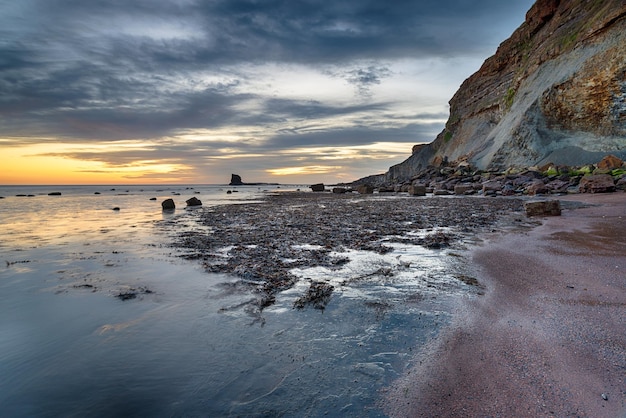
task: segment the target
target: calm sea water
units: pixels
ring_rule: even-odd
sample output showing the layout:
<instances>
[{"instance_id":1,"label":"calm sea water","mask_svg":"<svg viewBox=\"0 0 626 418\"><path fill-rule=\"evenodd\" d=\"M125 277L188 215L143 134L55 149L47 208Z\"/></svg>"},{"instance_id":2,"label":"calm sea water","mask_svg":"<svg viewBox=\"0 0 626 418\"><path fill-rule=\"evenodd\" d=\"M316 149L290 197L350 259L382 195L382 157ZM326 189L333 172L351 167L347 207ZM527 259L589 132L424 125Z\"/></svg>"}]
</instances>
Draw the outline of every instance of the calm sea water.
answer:
<instances>
[{"instance_id":1,"label":"calm sea water","mask_svg":"<svg viewBox=\"0 0 626 418\"><path fill-rule=\"evenodd\" d=\"M449 276L449 257L445 253L398 245L390 255L350 252L351 261L340 270L311 269L295 273L340 282L390 265L400 272L392 278L376 277L337 288L326 310L293 310L293 301L305 291L305 282L279 295L275 305L265 310L263 325L238 308L253 296L231 291L223 284L237 281L234 277L206 273L197 262L183 260L169 244L183 230L205 228L197 223L198 209L185 209L185 200L196 195L205 206L232 203L251 204L276 187L237 187L238 193L227 194L228 186L82 186L0 187L0 263L0 409L2 416L134 416L285 417L352 416L385 416L378 406L380 391L418 359L419 346L435 336L448 319L447 300L468 291ZM179 208L171 214L162 213L160 201L172 197ZM122 300L115 296L130 291L139 293L136 299ZM284 191L299 186L281 186Z\"/></svg>"}]
</instances>

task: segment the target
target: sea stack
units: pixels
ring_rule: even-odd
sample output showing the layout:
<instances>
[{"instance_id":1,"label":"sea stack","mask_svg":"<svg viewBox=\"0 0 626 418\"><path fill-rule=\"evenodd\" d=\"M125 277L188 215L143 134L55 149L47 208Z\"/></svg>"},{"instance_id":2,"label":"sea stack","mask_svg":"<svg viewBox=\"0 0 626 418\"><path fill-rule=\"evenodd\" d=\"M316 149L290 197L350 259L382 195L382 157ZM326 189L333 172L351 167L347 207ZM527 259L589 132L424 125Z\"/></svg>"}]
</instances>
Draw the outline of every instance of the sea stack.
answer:
<instances>
[{"instance_id":1,"label":"sea stack","mask_svg":"<svg viewBox=\"0 0 626 418\"><path fill-rule=\"evenodd\" d=\"M242 177L237 174L232 174L231 176L231 180L229 184L229 185L234 186L240 186L244 184L242 181Z\"/></svg>"}]
</instances>

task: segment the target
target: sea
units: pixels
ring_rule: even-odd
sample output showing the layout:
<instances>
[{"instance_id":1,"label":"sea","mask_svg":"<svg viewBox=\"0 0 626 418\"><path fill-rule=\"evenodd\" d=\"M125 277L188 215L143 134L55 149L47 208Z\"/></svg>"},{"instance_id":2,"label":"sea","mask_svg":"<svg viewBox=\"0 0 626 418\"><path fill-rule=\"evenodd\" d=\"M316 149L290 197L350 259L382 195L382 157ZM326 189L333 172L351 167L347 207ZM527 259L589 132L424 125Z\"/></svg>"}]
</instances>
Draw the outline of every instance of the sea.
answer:
<instances>
[{"instance_id":1,"label":"sea","mask_svg":"<svg viewBox=\"0 0 626 418\"><path fill-rule=\"evenodd\" d=\"M237 282L237 277L207 272L199 261L186 259L173 244L184 231L212 231L198 221L201 212L219 204L256 204L270 193L309 188L297 185L240 186L216 185L110 186L0 186L0 416L10 417L384 417L383 399L386 387L405 373L426 354L421 348L434 339L450 321L452 301L470 294L449 272L454 253L397 244L389 255L351 251L350 262L339 270L312 269L298 272L302 276L348 282L351 277L370 277L336 289L326 309L293 309L293 303L301 294L304 284L277 294L276 303L263 311L263 321L258 321L241 308L252 296L245 291L231 292L224 284ZM385 265L395 265L400 273L391 278L372 274ZM161 202L171 197L178 207L172 212L162 212ZM184 201L195 196L203 202L201 207L187 208Z\"/></svg>"}]
</instances>

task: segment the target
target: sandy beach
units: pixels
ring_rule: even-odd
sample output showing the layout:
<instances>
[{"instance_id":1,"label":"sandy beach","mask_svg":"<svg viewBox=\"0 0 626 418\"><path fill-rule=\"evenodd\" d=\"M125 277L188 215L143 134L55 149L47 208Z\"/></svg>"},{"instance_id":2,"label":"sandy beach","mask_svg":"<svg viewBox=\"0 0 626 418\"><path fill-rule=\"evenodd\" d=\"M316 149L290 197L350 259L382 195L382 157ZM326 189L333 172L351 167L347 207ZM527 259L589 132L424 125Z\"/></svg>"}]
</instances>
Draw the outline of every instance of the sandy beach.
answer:
<instances>
[{"instance_id":1,"label":"sandy beach","mask_svg":"<svg viewBox=\"0 0 626 418\"><path fill-rule=\"evenodd\" d=\"M483 245L473 250L471 256L480 279L487 289L484 297L469 299L458 309L452 326L430 345L421 356L424 360L417 364L386 393L387 412L393 417L625 417L626 410L626 193L579 195L558 198L562 200L582 201L593 206L571 210L564 210L562 216L545 218L542 225L526 232L494 235Z\"/></svg>"}]
</instances>

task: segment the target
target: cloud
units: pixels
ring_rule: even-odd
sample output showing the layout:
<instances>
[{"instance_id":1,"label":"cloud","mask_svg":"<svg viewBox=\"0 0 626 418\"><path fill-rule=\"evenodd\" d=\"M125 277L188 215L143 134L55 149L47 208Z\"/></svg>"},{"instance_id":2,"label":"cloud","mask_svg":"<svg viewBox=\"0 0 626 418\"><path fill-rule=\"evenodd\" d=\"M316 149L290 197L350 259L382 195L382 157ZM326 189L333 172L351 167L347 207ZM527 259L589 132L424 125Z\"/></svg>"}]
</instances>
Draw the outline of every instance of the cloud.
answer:
<instances>
[{"instance_id":1,"label":"cloud","mask_svg":"<svg viewBox=\"0 0 626 418\"><path fill-rule=\"evenodd\" d=\"M385 141L404 143L431 142L446 120L446 103L454 89L519 25L532 1L400 0L388 4L375 0L347 0L334 3L320 0L210 0L133 0L26 0L0 3L0 139L11 139L23 145L43 142L109 144L131 140L151 145L140 149L123 149L95 154L73 150L67 157L90 160L96 158L112 165L150 158L201 164L208 158L232 157L233 149L257 155L285 150L335 146L365 146ZM468 66L466 72L459 70L458 61Z\"/></svg>"}]
</instances>

